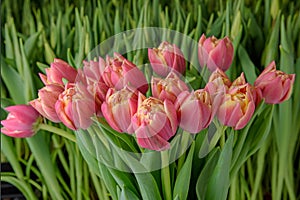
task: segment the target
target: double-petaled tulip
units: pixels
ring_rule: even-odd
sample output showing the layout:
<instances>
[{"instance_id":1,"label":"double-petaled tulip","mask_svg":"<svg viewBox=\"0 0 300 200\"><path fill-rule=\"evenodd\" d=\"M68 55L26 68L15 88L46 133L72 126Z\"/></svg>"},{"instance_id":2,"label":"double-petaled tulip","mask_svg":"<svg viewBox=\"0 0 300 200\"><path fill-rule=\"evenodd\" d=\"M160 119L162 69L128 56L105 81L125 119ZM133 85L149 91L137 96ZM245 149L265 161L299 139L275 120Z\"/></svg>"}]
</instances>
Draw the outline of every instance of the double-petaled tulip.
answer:
<instances>
[{"instance_id":1,"label":"double-petaled tulip","mask_svg":"<svg viewBox=\"0 0 300 200\"><path fill-rule=\"evenodd\" d=\"M132 116L136 113L137 108L138 100L137 92L132 90L126 87L121 90L117 91L114 89L109 89L107 93L106 100L102 105L102 111L103 115L110 126L114 129L119 132L122 132L133 133L133 130L131 120Z\"/></svg>"},{"instance_id":2,"label":"double-petaled tulip","mask_svg":"<svg viewBox=\"0 0 300 200\"><path fill-rule=\"evenodd\" d=\"M216 70L218 68L224 71L225 71L229 68L231 64L233 59L234 49L232 43L228 37L226 37L222 39L218 39L214 36L207 38L203 33L198 44L198 57L201 68L202 67L208 66L206 67L212 72Z\"/></svg>"},{"instance_id":3,"label":"double-petaled tulip","mask_svg":"<svg viewBox=\"0 0 300 200\"><path fill-rule=\"evenodd\" d=\"M153 150L159 151L167 149L170 147L168 140L175 134L178 126L177 116L174 104L167 100L162 101L156 98L152 97L147 98L139 92L138 102L138 106L136 114L132 117L132 121L138 143L141 147L146 148Z\"/></svg>"},{"instance_id":4,"label":"double-petaled tulip","mask_svg":"<svg viewBox=\"0 0 300 200\"><path fill-rule=\"evenodd\" d=\"M295 78L295 74L287 74L281 71L277 70L276 69L276 65L274 61L272 61L259 76L256 80L254 84L254 85L257 89L261 90L262 96L265 100L266 103L275 104L281 103L289 98L292 92L293 85Z\"/></svg>"},{"instance_id":5,"label":"double-petaled tulip","mask_svg":"<svg viewBox=\"0 0 300 200\"><path fill-rule=\"evenodd\" d=\"M55 108L55 104L58 99L58 97L64 90L63 86L59 84L49 84L39 90L38 95L39 96L38 99L33 100L30 102L31 106L35 108L38 112L46 118L54 122L60 122L60 120L56 112Z\"/></svg>"},{"instance_id":6,"label":"double-petaled tulip","mask_svg":"<svg viewBox=\"0 0 300 200\"><path fill-rule=\"evenodd\" d=\"M55 109L59 119L69 128L73 130L76 130L80 128L85 129L89 127L93 123L91 118L95 113L95 104L94 99L86 89L84 85L80 83L67 83L64 92L59 95L58 99L55 104Z\"/></svg>"},{"instance_id":7,"label":"double-petaled tulip","mask_svg":"<svg viewBox=\"0 0 300 200\"><path fill-rule=\"evenodd\" d=\"M210 94L204 89L200 89L190 93L187 91L182 92L178 97L175 106L177 110L178 116L178 120L180 124L179 126L186 131L193 133L197 133L203 129L208 127L214 117L213 102L211 99Z\"/></svg>"},{"instance_id":8,"label":"double-petaled tulip","mask_svg":"<svg viewBox=\"0 0 300 200\"><path fill-rule=\"evenodd\" d=\"M1 123L4 127L0 129L2 133L11 137L16 137L20 138L29 137L33 136L37 131L38 125L41 120L42 119L40 115L32 106L28 105L18 105L14 106L10 106L4 109L9 112L8 116L7 116L6 120L2 120Z\"/></svg>"},{"instance_id":9,"label":"double-petaled tulip","mask_svg":"<svg viewBox=\"0 0 300 200\"><path fill-rule=\"evenodd\" d=\"M217 116L219 120L222 124L227 126L234 127L235 130L241 129L246 126L246 125L251 118L254 112L255 108L255 102L253 98L253 95L251 87L253 87L249 84L248 83L241 85L237 85L233 87L231 87L225 95L220 106L218 107Z\"/></svg>"},{"instance_id":10,"label":"double-petaled tulip","mask_svg":"<svg viewBox=\"0 0 300 200\"><path fill-rule=\"evenodd\" d=\"M106 94L109 88L104 82L102 76L103 73L105 68L105 61L100 57L99 56L99 61L92 61L88 62L84 61L84 66L82 72L80 69L78 72L80 78L79 78L75 81L80 82L81 82L85 84L87 89L92 96L94 96L95 104L95 109L96 113L98 116L102 116L101 110L101 106L106 97Z\"/></svg>"},{"instance_id":11,"label":"double-petaled tulip","mask_svg":"<svg viewBox=\"0 0 300 200\"><path fill-rule=\"evenodd\" d=\"M106 65L105 69L102 75L104 81L107 86L119 90L125 87L126 86L136 89L145 94L147 92L148 88L148 84L146 79L143 73L132 63L126 59L121 55L117 53L114 53L114 58L111 58L107 56Z\"/></svg>"},{"instance_id":12,"label":"double-petaled tulip","mask_svg":"<svg viewBox=\"0 0 300 200\"><path fill-rule=\"evenodd\" d=\"M168 75L170 71L174 70L182 74L183 74L186 68L185 60L182 52L174 43L173 45L168 43L169 42L162 42L159 46L158 48L148 49L148 57L154 72L159 75L164 77Z\"/></svg>"},{"instance_id":13,"label":"double-petaled tulip","mask_svg":"<svg viewBox=\"0 0 300 200\"><path fill-rule=\"evenodd\" d=\"M77 76L77 72L74 68L64 61L60 59L54 59L54 61L55 62L51 63L50 68L46 68L45 71L46 71L46 75L42 74L40 74L40 77L44 84L46 85L55 83L58 84L64 85L64 79L67 81L72 83L75 82Z\"/></svg>"},{"instance_id":14,"label":"double-petaled tulip","mask_svg":"<svg viewBox=\"0 0 300 200\"><path fill-rule=\"evenodd\" d=\"M177 97L180 93L184 91L188 91L189 89L185 82L180 79L174 72L170 72L170 74L164 79L163 79L152 77L151 85L152 93L153 97L163 100L168 99L174 104Z\"/></svg>"}]
</instances>

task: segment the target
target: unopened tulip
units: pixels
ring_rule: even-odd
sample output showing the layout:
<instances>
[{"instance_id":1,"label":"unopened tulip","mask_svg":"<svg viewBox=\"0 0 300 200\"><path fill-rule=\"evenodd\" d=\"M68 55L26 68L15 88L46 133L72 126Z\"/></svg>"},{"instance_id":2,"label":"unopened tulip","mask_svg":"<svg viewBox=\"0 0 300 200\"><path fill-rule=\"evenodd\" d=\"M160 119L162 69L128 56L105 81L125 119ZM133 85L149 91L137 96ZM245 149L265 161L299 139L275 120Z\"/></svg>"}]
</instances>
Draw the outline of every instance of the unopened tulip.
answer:
<instances>
[{"instance_id":1,"label":"unopened tulip","mask_svg":"<svg viewBox=\"0 0 300 200\"><path fill-rule=\"evenodd\" d=\"M55 109L58 116L62 123L64 123L69 129L76 130L80 128L85 129L89 127L93 123L91 118L95 113L95 107L93 98L86 89L84 85L71 83L68 83L65 87L65 91L59 95L58 99L55 105Z\"/></svg>"},{"instance_id":2,"label":"unopened tulip","mask_svg":"<svg viewBox=\"0 0 300 200\"><path fill-rule=\"evenodd\" d=\"M58 84L49 84L39 90L38 95L39 96L37 99L33 100L30 102L31 106L35 108L41 115L50 120L54 122L60 122L60 120L56 112L55 108L55 104L58 99L58 97L64 90L63 86Z\"/></svg>"},{"instance_id":3,"label":"unopened tulip","mask_svg":"<svg viewBox=\"0 0 300 200\"><path fill-rule=\"evenodd\" d=\"M203 33L198 44L198 57L201 68L202 67L208 66L206 67L212 72L216 70L218 68L224 71L226 71L230 66L232 62L234 53L234 49L232 43L228 37L226 37L222 39L218 39L214 36L207 38Z\"/></svg>"},{"instance_id":4,"label":"unopened tulip","mask_svg":"<svg viewBox=\"0 0 300 200\"><path fill-rule=\"evenodd\" d=\"M152 77L151 85L152 93L153 97L163 100L168 99L174 104L177 97L180 93L184 91L188 91L189 89L185 82L180 79L174 72L170 72L170 74L164 79L163 79Z\"/></svg>"},{"instance_id":5,"label":"unopened tulip","mask_svg":"<svg viewBox=\"0 0 300 200\"><path fill-rule=\"evenodd\" d=\"M14 106L10 106L4 109L9 112L9 113L6 119L1 121L3 128L0 129L2 133L11 137L15 137L19 138L30 137L34 135L37 131L38 125L41 120L42 119L40 115L32 106L28 105L18 105Z\"/></svg>"},{"instance_id":6,"label":"unopened tulip","mask_svg":"<svg viewBox=\"0 0 300 200\"><path fill-rule=\"evenodd\" d=\"M170 148L169 140L176 132L178 124L176 111L174 105L168 100L162 101L156 98L152 97L147 98L139 92L138 103L138 108L136 114L132 117L132 121L138 143L141 147L146 148L153 150L160 151Z\"/></svg>"},{"instance_id":7,"label":"unopened tulip","mask_svg":"<svg viewBox=\"0 0 300 200\"><path fill-rule=\"evenodd\" d=\"M242 129L248 123L252 116L254 112L255 108L255 104L252 93L251 88L251 87L248 83L246 84L230 88L226 94L225 95L223 100L221 104L218 108L217 116L220 122L224 125L232 127L236 130Z\"/></svg>"},{"instance_id":8,"label":"unopened tulip","mask_svg":"<svg viewBox=\"0 0 300 200\"><path fill-rule=\"evenodd\" d=\"M187 91L182 92L178 97L175 104L178 114L178 119L180 124L179 126L186 131L193 133L197 133L205 128L207 128L211 122L214 116L212 101L209 93L205 89L201 89L190 93Z\"/></svg>"},{"instance_id":9,"label":"unopened tulip","mask_svg":"<svg viewBox=\"0 0 300 200\"><path fill-rule=\"evenodd\" d=\"M182 74L184 73L186 68L185 59L181 50L174 44L170 44L167 42L162 42L159 46L158 48L148 49L148 57L152 67L153 71L157 74L164 77L166 76L173 70Z\"/></svg>"},{"instance_id":10,"label":"unopened tulip","mask_svg":"<svg viewBox=\"0 0 300 200\"><path fill-rule=\"evenodd\" d=\"M122 90L116 91L112 88L108 90L106 100L102 105L102 111L103 115L110 126L114 129L119 132L122 132L133 133L133 130L131 120L132 116L136 113L138 101L138 98L137 93L125 87Z\"/></svg>"},{"instance_id":11,"label":"unopened tulip","mask_svg":"<svg viewBox=\"0 0 300 200\"><path fill-rule=\"evenodd\" d=\"M121 55L117 53L115 53L113 58L107 57L106 63L106 67L103 73L103 79L105 83L108 87L115 88L118 90L120 90L126 86L128 86L134 89L136 89L145 94L147 92L148 88L148 84L146 79L143 73L132 63L126 59Z\"/></svg>"},{"instance_id":12,"label":"unopened tulip","mask_svg":"<svg viewBox=\"0 0 300 200\"><path fill-rule=\"evenodd\" d=\"M77 72L74 68L64 61L60 59L54 59L54 61L55 62L51 63L50 68L46 68L45 71L46 71L46 75L42 74L40 74L40 77L44 84L46 85L55 83L58 84L64 85L64 80L65 80L72 83L75 82L77 76Z\"/></svg>"},{"instance_id":13,"label":"unopened tulip","mask_svg":"<svg viewBox=\"0 0 300 200\"><path fill-rule=\"evenodd\" d=\"M266 103L275 104L281 103L282 102L286 100L291 96L293 85L295 78L295 74L287 74L281 71L277 70L276 69L276 65L274 61L272 61L259 76L256 80L254 84L254 85L257 89L261 90L262 96L265 100Z\"/></svg>"}]
</instances>

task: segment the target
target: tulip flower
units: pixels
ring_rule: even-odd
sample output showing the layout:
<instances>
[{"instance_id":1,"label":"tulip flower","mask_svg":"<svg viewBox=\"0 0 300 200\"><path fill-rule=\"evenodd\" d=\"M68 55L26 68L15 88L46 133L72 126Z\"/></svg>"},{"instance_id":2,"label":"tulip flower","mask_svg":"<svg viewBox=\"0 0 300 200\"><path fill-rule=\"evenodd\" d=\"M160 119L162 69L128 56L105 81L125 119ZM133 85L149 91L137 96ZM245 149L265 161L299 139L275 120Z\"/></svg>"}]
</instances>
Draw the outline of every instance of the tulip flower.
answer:
<instances>
[{"instance_id":1,"label":"tulip flower","mask_svg":"<svg viewBox=\"0 0 300 200\"><path fill-rule=\"evenodd\" d=\"M246 84L230 88L227 93L226 93L220 106L218 107L217 116L219 120L222 124L227 126L234 127L235 131L241 129L246 126L246 125L251 118L254 112L255 108L255 104L252 93L250 84L246 83Z\"/></svg>"},{"instance_id":2,"label":"tulip flower","mask_svg":"<svg viewBox=\"0 0 300 200\"><path fill-rule=\"evenodd\" d=\"M93 98L86 89L84 85L79 83L76 84L72 83L68 83L65 87L65 91L59 95L57 102L55 104L55 109L59 119L69 128L73 130L76 130L80 128L85 129L89 127L93 123L91 118L95 113L95 107Z\"/></svg>"},{"instance_id":3,"label":"tulip flower","mask_svg":"<svg viewBox=\"0 0 300 200\"><path fill-rule=\"evenodd\" d=\"M271 62L259 76L256 80L254 84L254 85L257 89L261 90L262 97L264 98L266 103L275 104L277 104L289 99L290 95L291 96L293 85L295 78L295 74L287 74L281 71L277 70L276 71L276 66L275 61Z\"/></svg>"},{"instance_id":4,"label":"tulip flower","mask_svg":"<svg viewBox=\"0 0 300 200\"><path fill-rule=\"evenodd\" d=\"M177 97L181 92L190 90L189 89L188 87L174 72L170 72L170 74L164 79L163 79L152 77L151 85L152 93L153 97L163 100L168 99L174 104Z\"/></svg>"},{"instance_id":5,"label":"tulip flower","mask_svg":"<svg viewBox=\"0 0 300 200\"><path fill-rule=\"evenodd\" d=\"M51 84L54 83L64 85L64 79L71 83L75 82L75 80L77 76L77 72L74 68L64 61L60 59L54 59L54 61L55 62L51 63L50 68L46 68L45 71L46 71L46 75L42 74L39 74L41 79L45 85Z\"/></svg>"},{"instance_id":6,"label":"tulip flower","mask_svg":"<svg viewBox=\"0 0 300 200\"><path fill-rule=\"evenodd\" d=\"M214 36L207 38L203 33L198 44L198 57L201 68L202 67L208 66L206 67L212 72L216 70L218 68L222 70L222 71L226 71L230 66L232 62L233 58L234 50L232 43L228 37L226 37L222 39L218 39Z\"/></svg>"},{"instance_id":7,"label":"tulip flower","mask_svg":"<svg viewBox=\"0 0 300 200\"><path fill-rule=\"evenodd\" d=\"M38 125L41 120L42 119L40 115L32 106L28 105L18 105L14 106L10 106L4 109L9 112L8 116L7 116L6 120L2 120L1 123L4 127L0 129L2 133L11 137L15 137L19 138L30 137L34 135L37 131Z\"/></svg>"},{"instance_id":8,"label":"tulip flower","mask_svg":"<svg viewBox=\"0 0 300 200\"><path fill-rule=\"evenodd\" d=\"M102 76L103 73L105 68L105 61L100 57L99 56L99 61L95 62L96 61L92 61L88 62L84 61L84 65L83 70L79 70L78 73L79 78L75 81L84 83L87 89L92 96L94 96L95 104L95 109L97 116L102 116L101 107L102 104L106 97L106 94L109 88L104 82Z\"/></svg>"},{"instance_id":9,"label":"tulip flower","mask_svg":"<svg viewBox=\"0 0 300 200\"><path fill-rule=\"evenodd\" d=\"M128 86L134 89L138 89L141 93L146 93L148 89L148 84L146 79L143 73L132 63L126 59L121 55L117 53L114 53L114 58L107 57L106 63L106 67L103 73L103 79L105 83L108 87L115 88L118 90L120 90L126 86Z\"/></svg>"},{"instance_id":10,"label":"tulip flower","mask_svg":"<svg viewBox=\"0 0 300 200\"><path fill-rule=\"evenodd\" d=\"M212 120L214 116L213 105L213 101L212 101L209 93L204 89L200 89L190 93L187 91L182 92L178 97L175 106L178 112L178 120L180 124L179 126L186 131L193 133L197 133L204 129L208 127Z\"/></svg>"},{"instance_id":11,"label":"tulip flower","mask_svg":"<svg viewBox=\"0 0 300 200\"><path fill-rule=\"evenodd\" d=\"M58 96L64 91L64 87L63 89L62 85L56 84L49 84L39 90L38 95L39 96L38 99L36 99L30 102L31 106L35 108L40 114L51 121L56 122L60 122L60 120L56 112L55 108L55 104L58 99Z\"/></svg>"},{"instance_id":12,"label":"tulip flower","mask_svg":"<svg viewBox=\"0 0 300 200\"><path fill-rule=\"evenodd\" d=\"M152 67L153 71L157 74L164 77L166 76L173 70L182 74L184 73L186 68L185 59L181 50L174 44L173 45L168 43L169 42L162 42L159 46L158 48L148 49L148 57Z\"/></svg>"},{"instance_id":13,"label":"tulip flower","mask_svg":"<svg viewBox=\"0 0 300 200\"><path fill-rule=\"evenodd\" d=\"M138 143L141 147L146 148L153 150L160 151L167 149L171 146L168 141L176 132L178 124L176 111L174 105L168 100L162 101L156 98L152 97L147 98L139 92L138 102L138 106L137 111L132 118L133 127L135 131L136 138Z\"/></svg>"},{"instance_id":14,"label":"tulip flower","mask_svg":"<svg viewBox=\"0 0 300 200\"><path fill-rule=\"evenodd\" d=\"M117 91L114 89L109 89L107 93L106 100L102 105L102 111L103 115L110 126L115 130L119 132L122 132L133 133L133 130L131 120L132 116L136 113L137 108L138 98L137 94L133 91L126 87L121 90Z\"/></svg>"}]
</instances>

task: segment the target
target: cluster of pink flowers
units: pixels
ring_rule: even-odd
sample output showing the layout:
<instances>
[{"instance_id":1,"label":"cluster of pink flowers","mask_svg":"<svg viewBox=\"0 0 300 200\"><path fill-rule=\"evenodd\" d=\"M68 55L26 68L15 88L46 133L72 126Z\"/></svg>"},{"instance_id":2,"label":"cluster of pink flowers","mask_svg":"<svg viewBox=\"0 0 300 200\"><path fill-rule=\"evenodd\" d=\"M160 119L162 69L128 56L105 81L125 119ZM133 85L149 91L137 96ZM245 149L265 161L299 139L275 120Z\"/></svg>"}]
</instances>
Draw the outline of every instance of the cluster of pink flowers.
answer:
<instances>
[{"instance_id":1,"label":"cluster of pink flowers","mask_svg":"<svg viewBox=\"0 0 300 200\"><path fill-rule=\"evenodd\" d=\"M145 77L138 67L116 52L112 58L108 56L104 59L99 56L98 61L84 62L84 68L76 70L67 63L56 58L50 68L46 69L46 75L40 74L41 79L45 85L38 93L38 98L30 102L30 105L14 106L6 109L10 112L7 119L0 122L4 127L0 130L5 134L16 137L25 137L33 135L36 130L33 126L40 119L40 115L54 122L62 122L71 130L86 129L93 123L92 117L104 117L109 125L116 131L134 135L138 143L141 147L159 151L170 148L170 139L176 134L178 127L190 133L195 134L208 127L215 116L224 125L238 130L246 126L253 114L257 106L263 98L266 103L278 104L290 98L295 75L276 70L275 62L271 62L259 76L253 85L247 84L243 72L233 83L224 72L229 68L232 62L234 52L231 41L226 37L219 40L214 37L206 38L203 34L199 41L199 47L198 56L201 67L207 67L212 73L206 86L202 89L192 91L180 77L186 70L184 55L177 46L164 42L159 47L148 50L148 56L153 70L159 77L153 77L150 84L152 96L145 96L150 87Z\"/></svg>"}]
</instances>

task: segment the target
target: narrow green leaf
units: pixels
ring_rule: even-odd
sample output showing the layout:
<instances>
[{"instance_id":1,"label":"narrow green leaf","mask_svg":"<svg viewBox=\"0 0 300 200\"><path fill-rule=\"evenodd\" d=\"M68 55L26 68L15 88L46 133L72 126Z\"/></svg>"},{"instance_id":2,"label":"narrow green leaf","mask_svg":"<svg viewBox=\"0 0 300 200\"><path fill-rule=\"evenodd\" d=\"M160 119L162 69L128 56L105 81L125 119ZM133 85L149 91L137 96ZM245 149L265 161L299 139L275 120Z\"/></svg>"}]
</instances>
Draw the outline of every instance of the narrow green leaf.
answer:
<instances>
[{"instance_id":1,"label":"narrow green leaf","mask_svg":"<svg viewBox=\"0 0 300 200\"><path fill-rule=\"evenodd\" d=\"M24 89L24 85L20 76L16 71L16 70L9 66L5 63L4 59L1 59L1 76L9 92L11 97L16 104L23 104L26 102L25 93L24 95L25 90Z\"/></svg>"},{"instance_id":2,"label":"narrow green leaf","mask_svg":"<svg viewBox=\"0 0 300 200\"><path fill-rule=\"evenodd\" d=\"M231 162L233 145L233 143L234 135L232 131L231 133L221 152L218 162L211 177L210 178L207 186L206 199L215 200L225 200L227 196L230 183L230 176L229 178Z\"/></svg>"},{"instance_id":3,"label":"narrow green leaf","mask_svg":"<svg viewBox=\"0 0 300 200\"><path fill-rule=\"evenodd\" d=\"M190 148L189 153L186 160L185 160L184 164L177 177L176 180L173 192L173 197L174 199L177 195L178 196L180 200L184 200L187 199L188 195L189 188L191 175L192 165L194 151L195 147L195 143L193 142Z\"/></svg>"},{"instance_id":4,"label":"narrow green leaf","mask_svg":"<svg viewBox=\"0 0 300 200\"><path fill-rule=\"evenodd\" d=\"M247 80L250 84L254 84L254 80L255 81L257 77L255 71L255 67L253 63L249 57L246 51L242 45L239 45L238 49L238 53L239 59L240 60L243 71Z\"/></svg>"},{"instance_id":5,"label":"narrow green leaf","mask_svg":"<svg viewBox=\"0 0 300 200\"><path fill-rule=\"evenodd\" d=\"M25 41L24 46L26 57L30 59L34 50L36 50L36 46L40 35L41 31L39 31L34 34L30 35L30 37Z\"/></svg>"}]
</instances>

